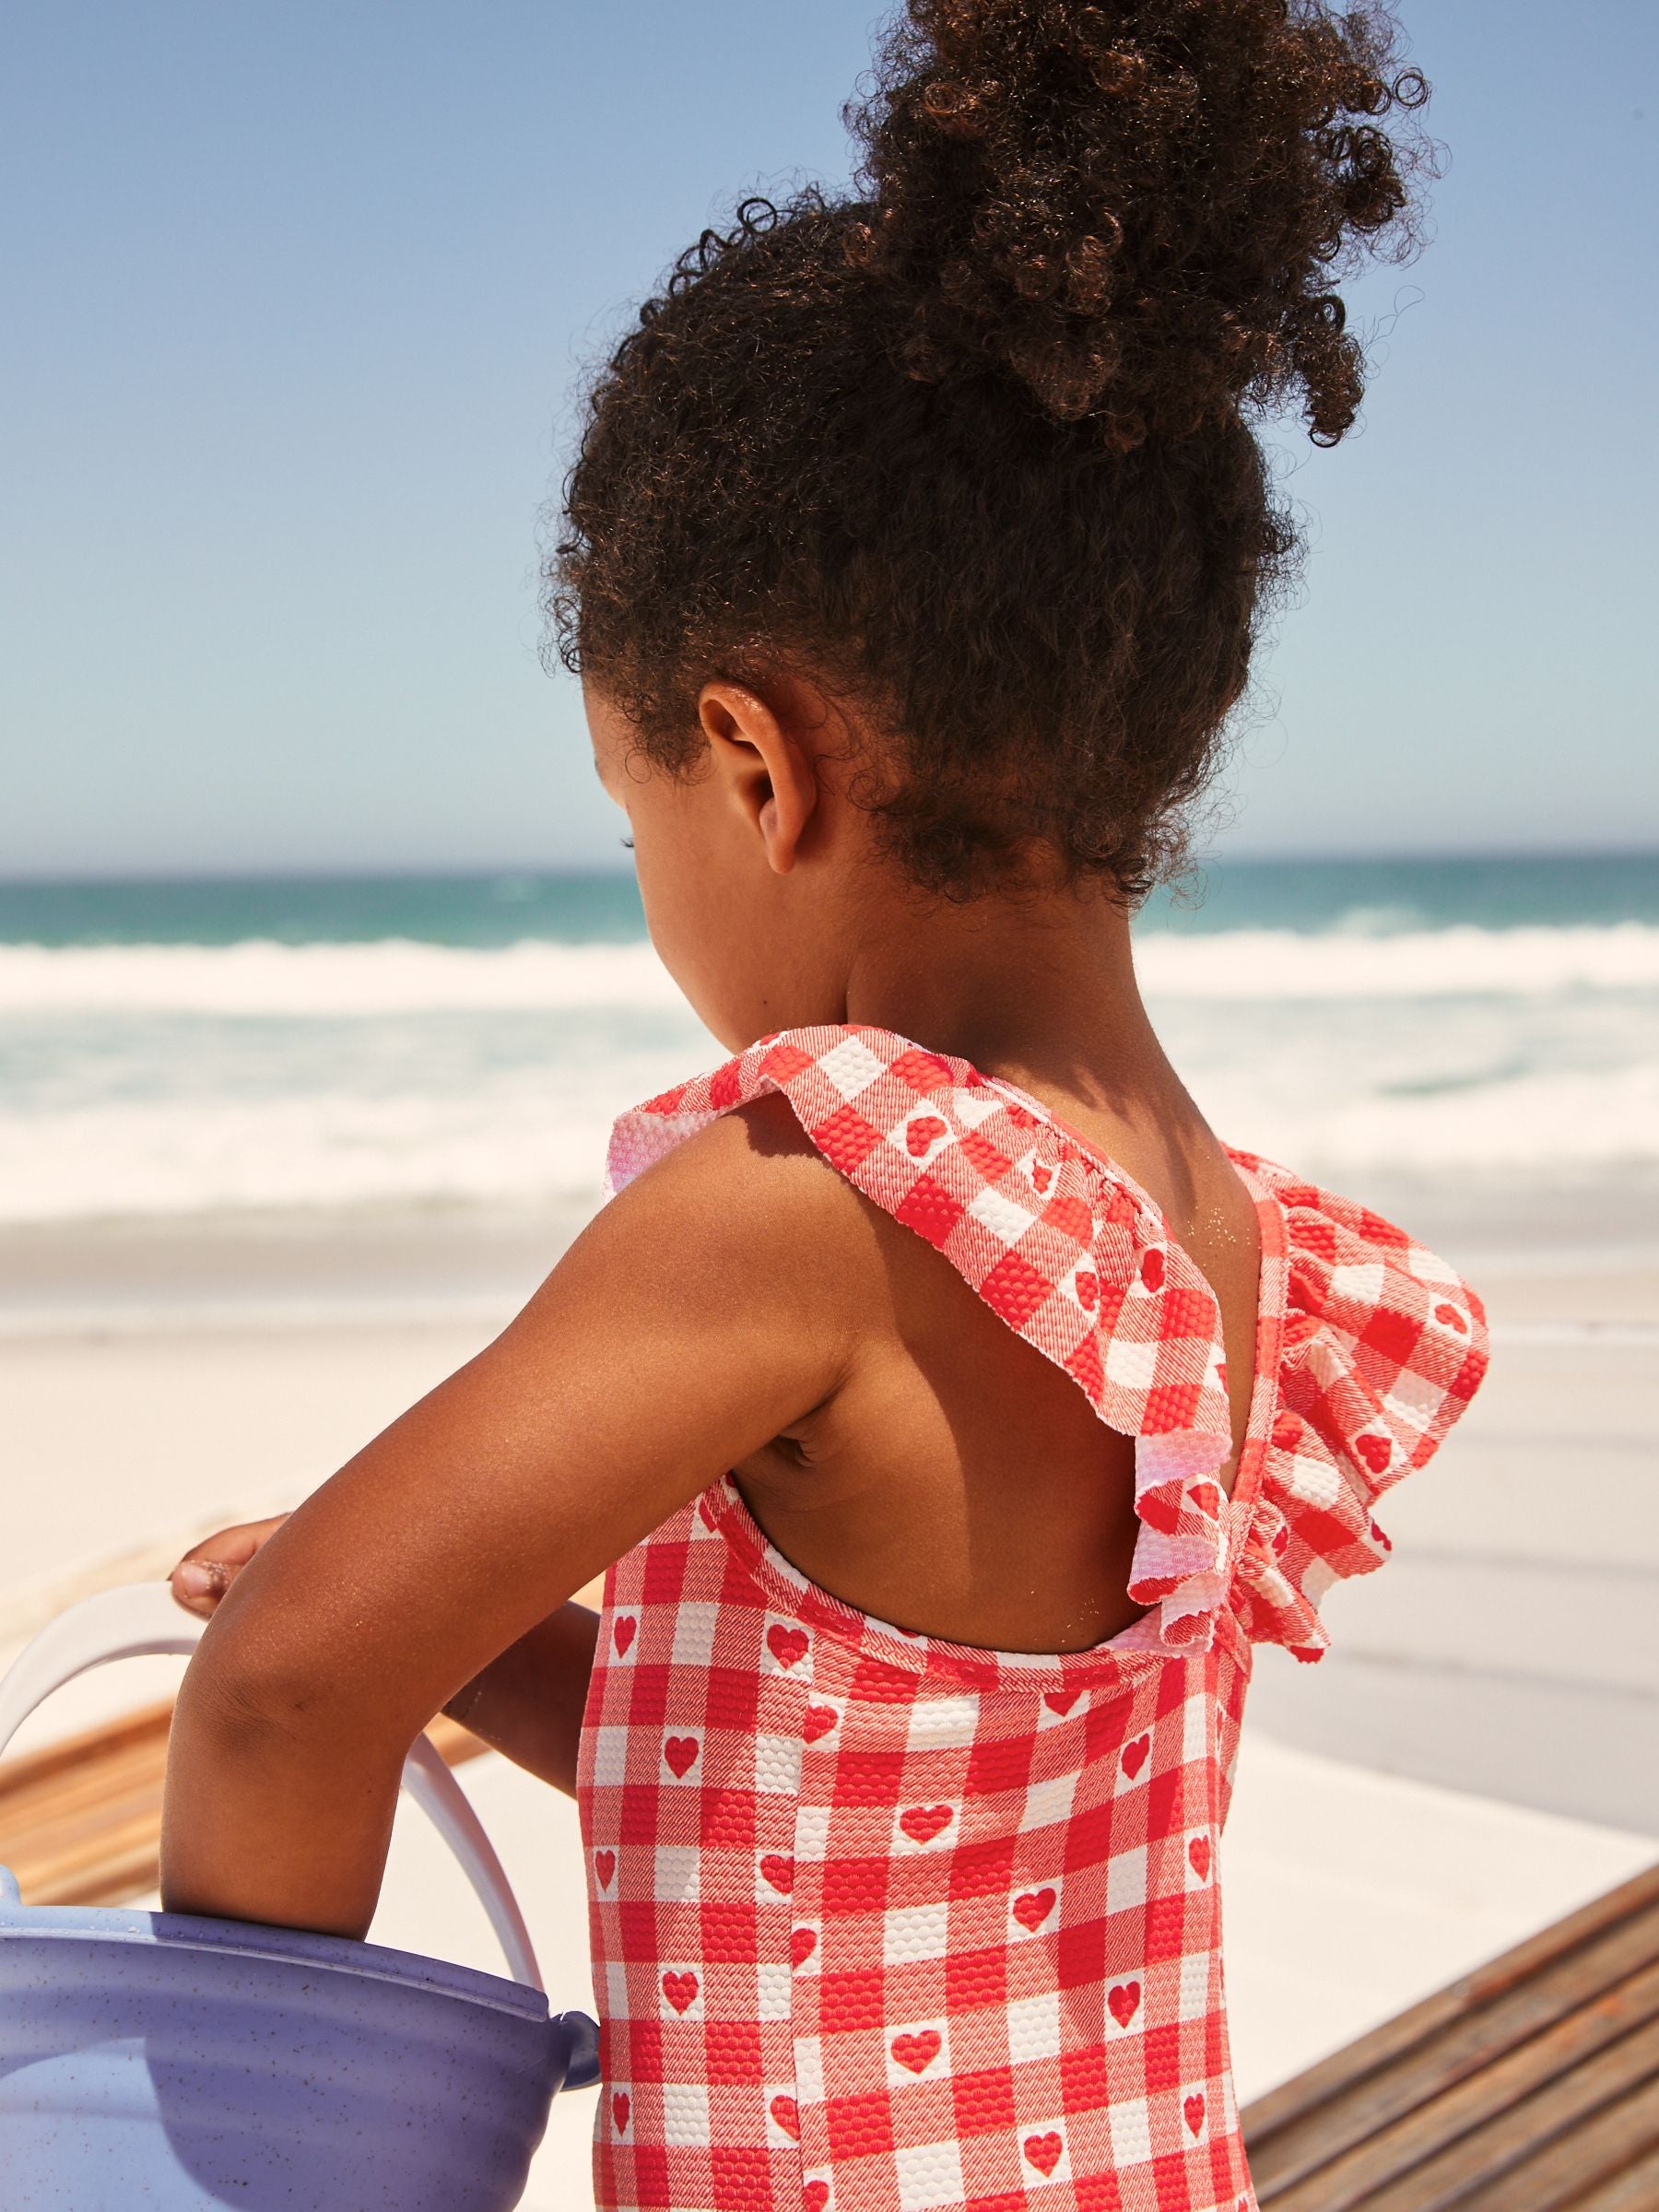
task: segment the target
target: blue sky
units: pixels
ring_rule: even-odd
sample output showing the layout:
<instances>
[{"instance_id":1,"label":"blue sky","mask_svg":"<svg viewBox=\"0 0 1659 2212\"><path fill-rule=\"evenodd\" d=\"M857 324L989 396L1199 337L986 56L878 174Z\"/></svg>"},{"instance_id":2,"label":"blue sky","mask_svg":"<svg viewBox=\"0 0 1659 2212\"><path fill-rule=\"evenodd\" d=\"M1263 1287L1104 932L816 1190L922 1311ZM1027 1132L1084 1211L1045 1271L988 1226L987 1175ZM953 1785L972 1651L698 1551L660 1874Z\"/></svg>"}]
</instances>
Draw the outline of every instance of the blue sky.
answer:
<instances>
[{"instance_id":1,"label":"blue sky","mask_svg":"<svg viewBox=\"0 0 1659 2212\"><path fill-rule=\"evenodd\" d=\"M605 6L417 0L147 0L145 7L61 0L12 13L1 102L4 482L0 524L0 875L618 862L615 823L592 780L573 688L537 663L536 514L558 473L574 377L668 258L744 186L847 171L839 108L868 54L868 0L607 0ZM1362 433L1334 454L1287 442L1313 545L1307 588L1263 666L1264 706L1238 748L1223 847L1237 852L1371 852L1659 844L1653 661L1654 404L1655 10L1622 0L1566 15L1529 0L1405 0L1416 55L1438 86L1431 122L1453 158L1436 196L1437 244L1417 268L1369 278L1355 305L1385 336Z\"/></svg>"}]
</instances>

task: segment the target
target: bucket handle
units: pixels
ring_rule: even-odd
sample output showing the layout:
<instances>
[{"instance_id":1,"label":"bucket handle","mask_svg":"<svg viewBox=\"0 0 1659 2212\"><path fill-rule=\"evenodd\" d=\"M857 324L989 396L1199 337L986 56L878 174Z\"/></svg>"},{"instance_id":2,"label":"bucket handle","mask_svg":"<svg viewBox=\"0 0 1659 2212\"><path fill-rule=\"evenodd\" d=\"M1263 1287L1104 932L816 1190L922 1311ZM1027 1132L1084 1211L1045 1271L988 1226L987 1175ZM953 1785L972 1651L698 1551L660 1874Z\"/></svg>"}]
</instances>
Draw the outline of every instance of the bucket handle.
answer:
<instances>
[{"instance_id":1,"label":"bucket handle","mask_svg":"<svg viewBox=\"0 0 1659 2212\"><path fill-rule=\"evenodd\" d=\"M56 1689L93 1668L123 1659L156 1655L187 1655L194 1650L206 1624L192 1620L175 1603L166 1583L130 1584L103 1591L71 1606L41 1630L18 1656L0 1682L0 1755L24 1720ZM540 1992L544 1987L528 1930L503 1868L476 1812L436 1747L423 1735L417 1738L404 1764L401 1785L419 1804L461 1865L489 1919L513 1978Z\"/></svg>"}]
</instances>

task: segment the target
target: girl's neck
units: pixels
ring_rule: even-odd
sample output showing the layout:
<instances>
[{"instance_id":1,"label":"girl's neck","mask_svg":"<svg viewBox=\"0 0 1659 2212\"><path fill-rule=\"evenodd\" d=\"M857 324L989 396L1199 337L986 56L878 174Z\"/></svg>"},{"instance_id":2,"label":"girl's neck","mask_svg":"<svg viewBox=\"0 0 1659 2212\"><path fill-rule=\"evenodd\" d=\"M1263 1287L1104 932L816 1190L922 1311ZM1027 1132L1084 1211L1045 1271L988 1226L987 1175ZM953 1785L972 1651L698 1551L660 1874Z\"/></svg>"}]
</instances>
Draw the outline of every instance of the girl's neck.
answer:
<instances>
[{"instance_id":1,"label":"girl's neck","mask_svg":"<svg viewBox=\"0 0 1659 2212\"><path fill-rule=\"evenodd\" d=\"M887 1028L1057 1101L1076 1101L1116 1117L1191 1105L1153 1030L1135 976L1128 913L1101 891L1084 890L908 908L860 931L848 964L844 1019Z\"/></svg>"}]
</instances>

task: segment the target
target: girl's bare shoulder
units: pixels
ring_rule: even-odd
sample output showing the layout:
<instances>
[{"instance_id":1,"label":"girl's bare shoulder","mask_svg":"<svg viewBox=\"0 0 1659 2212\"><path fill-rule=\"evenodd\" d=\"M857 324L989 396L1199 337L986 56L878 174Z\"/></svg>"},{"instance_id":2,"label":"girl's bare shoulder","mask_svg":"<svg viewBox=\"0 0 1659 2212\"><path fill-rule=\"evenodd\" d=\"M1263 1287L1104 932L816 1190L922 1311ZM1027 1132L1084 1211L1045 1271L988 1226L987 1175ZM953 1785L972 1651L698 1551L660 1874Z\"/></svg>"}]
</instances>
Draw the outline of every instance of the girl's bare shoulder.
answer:
<instances>
[{"instance_id":1,"label":"girl's bare shoulder","mask_svg":"<svg viewBox=\"0 0 1659 2212\"><path fill-rule=\"evenodd\" d=\"M634 1178L602 1212L593 1228L607 1242L631 1244L643 1238L708 1282L718 1270L733 1293L788 1283L792 1299L812 1294L833 1309L853 1309L882 1271L886 1237L903 1234L820 1154L783 1097L772 1094L729 1108Z\"/></svg>"}]
</instances>

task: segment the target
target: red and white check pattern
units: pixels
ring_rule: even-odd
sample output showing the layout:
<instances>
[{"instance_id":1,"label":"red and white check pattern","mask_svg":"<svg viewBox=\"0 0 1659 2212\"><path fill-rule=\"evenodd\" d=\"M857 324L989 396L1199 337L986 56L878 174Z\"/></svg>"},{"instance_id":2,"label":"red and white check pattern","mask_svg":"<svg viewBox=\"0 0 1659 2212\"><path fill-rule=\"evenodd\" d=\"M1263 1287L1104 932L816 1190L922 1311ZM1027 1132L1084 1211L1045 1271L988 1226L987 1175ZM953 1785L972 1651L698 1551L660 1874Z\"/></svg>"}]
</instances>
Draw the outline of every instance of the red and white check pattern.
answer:
<instances>
[{"instance_id":1,"label":"red and white check pattern","mask_svg":"<svg viewBox=\"0 0 1659 2212\"><path fill-rule=\"evenodd\" d=\"M1443 1261L1372 1212L1250 1155L1233 1152L1234 1162L1267 1194L1277 1215L1271 1296L1283 1313L1270 1430L1262 1458L1259 1496L1242 1496L1243 1469L1234 1503L1248 1510L1230 1601L1253 1641L1277 1641L1303 1660L1317 1660L1330 1642L1315 1608L1331 1583L1376 1570L1392 1547L1371 1510L1382 1492L1430 1459L1477 1390L1488 1365L1488 1332L1482 1302ZM1268 1269L1264 1265L1264 1307L1271 1295Z\"/></svg>"},{"instance_id":2,"label":"red and white check pattern","mask_svg":"<svg viewBox=\"0 0 1659 2212\"><path fill-rule=\"evenodd\" d=\"M1263 1224L1262 1320L1251 1435L1229 1500L1212 1480L1229 1448L1225 1376L1215 1300L1144 1194L1020 1092L880 1030L829 1029L780 1036L619 1122L610 1161L615 1186L731 1105L780 1089L824 1155L876 1202L930 1239L1018 1333L1072 1372L1106 1420L1138 1440L1134 1594L1152 1610L1107 1646L1057 1659L985 1653L904 1633L857 1613L807 1583L766 1541L728 1479L673 1518L611 1571L584 1735L581 1787L606 2068L595 2148L600 2206L694 2212L1248 2212L1253 2204L1230 2077L1215 1877L1253 1634L1310 1651L1320 1637L1307 1583L1375 1565L1370 1497L1430 1452L1479 1377L1479 1310L1453 1277L1396 1232L1241 1155ZM1421 1293L1463 1315L1464 1330L1429 1313L1430 1355L1406 1341Z\"/></svg>"}]
</instances>

